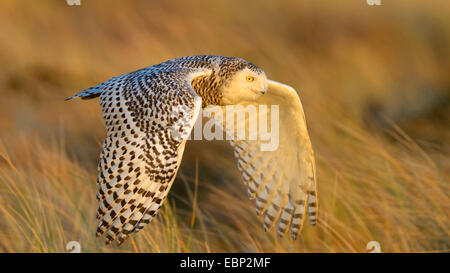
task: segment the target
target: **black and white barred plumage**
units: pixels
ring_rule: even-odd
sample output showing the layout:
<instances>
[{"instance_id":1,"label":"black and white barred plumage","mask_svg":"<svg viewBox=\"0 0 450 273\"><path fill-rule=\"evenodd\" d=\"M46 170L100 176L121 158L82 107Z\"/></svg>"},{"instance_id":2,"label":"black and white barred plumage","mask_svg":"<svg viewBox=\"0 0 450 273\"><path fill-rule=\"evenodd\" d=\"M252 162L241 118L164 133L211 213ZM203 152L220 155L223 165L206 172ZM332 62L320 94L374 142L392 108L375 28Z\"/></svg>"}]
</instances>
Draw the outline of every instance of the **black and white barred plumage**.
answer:
<instances>
[{"instance_id":1,"label":"black and white barred plumage","mask_svg":"<svg viewBox=\"0 0 450 273\"><path fill-rule=\"evenodd\" d=\"M264 225L268 230L279 220L278 232L280 236L291 226L291 235L295 239L300 231L308 209L311 223L315 225L317 208L314 158L300 101L292 88L272 81L268 81L262 69L240 58L208 55L178 58L116 77L68 98L80 97L84 99L99 97L107 132L99 162L97 183L99 188L97 198L99 202L97 236L106 233L106 244L115 240L120 244L133 232L139 231L158 213L172 185L182 158L187 135L174 138L172 129L179 123L187 125L186 132L190 132L201 108L210 105L222 106L244 102L272 104L280 105L280 147L276 151L262 152L257 149L258 141L232 140L242 177L248 187L250 198L256 198L257 214L266 214ZM239 77L244 72L257 78L250 91L242 91L244 84ZM187 110L188 114L181 115L178 111L180 107Z\"/></svg>"}]
</instances>

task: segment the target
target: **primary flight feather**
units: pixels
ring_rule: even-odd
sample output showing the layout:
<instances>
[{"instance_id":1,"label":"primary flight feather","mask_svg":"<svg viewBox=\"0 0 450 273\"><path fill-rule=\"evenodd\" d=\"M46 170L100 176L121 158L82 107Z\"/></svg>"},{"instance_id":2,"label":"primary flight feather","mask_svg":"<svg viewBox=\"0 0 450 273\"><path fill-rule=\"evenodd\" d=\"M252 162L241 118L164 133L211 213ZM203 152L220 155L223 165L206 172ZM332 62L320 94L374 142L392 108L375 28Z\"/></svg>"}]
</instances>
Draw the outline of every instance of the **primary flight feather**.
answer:
<instances>
[{"instance_id":1,"label":"primary flight feather","mask_svg":"<svg viewBox=\"0 0 450 273\"><path fill-rule=\"evenodd\" d=\"M97 198L99 202L97 236L106 233L106 244L116 241L120 244L132 233L141 230L158 212L167 196L179 168L187 138L202 108L212 109L221 108L226 112L226 105L267 105L267 111L258 110L255 115L248 115L234 127L213 116L212 117L229 135L236 136L236 128L243 127L254 119L259 120L270 114L271 105L276 105L279 110L278 130L279 144L275 150L260 150L263 141L259 138L250 140L234 137L231 141L244 182L248 188L249 197L256 200L256 210L259 215L264 215L264 228L269 231L278 221L278 233L281 237L290 226L291 236L295 239L300 232L307 214L312 225L316 223L318 207L314 157L300 100L295 90L291 87L268 79L262 69L247 61L239 58L210 55L199 55L178 58L113 78L66 99L78 98L87 99L100 97L100 104L107 131L99 161L97 182L98 188Z\"/></svg>"}]
</instances>

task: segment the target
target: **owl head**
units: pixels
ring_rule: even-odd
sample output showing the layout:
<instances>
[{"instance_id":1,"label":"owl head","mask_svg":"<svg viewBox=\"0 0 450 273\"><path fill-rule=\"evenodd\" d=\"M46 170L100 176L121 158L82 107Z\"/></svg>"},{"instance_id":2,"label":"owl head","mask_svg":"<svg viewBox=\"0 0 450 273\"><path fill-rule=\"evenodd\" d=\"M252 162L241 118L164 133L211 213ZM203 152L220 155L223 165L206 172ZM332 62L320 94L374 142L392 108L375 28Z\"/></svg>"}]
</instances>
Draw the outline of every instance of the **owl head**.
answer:
<instances>
[{"instance_id":1,"label":"owl head","mask_svg":"<svg viewBox=\"0 0 450 273\"><path fill-rule=\"evenodd\" d=\"M252 64L244 60L240 59L240 65L236 66L237 68L228 78L224 85L222 87L222 97L221 104L225 105L232 104L236 104L247 101L254 101L267 92L268 86L268 80L263 70Z\"/></svg>"}]
</instances>

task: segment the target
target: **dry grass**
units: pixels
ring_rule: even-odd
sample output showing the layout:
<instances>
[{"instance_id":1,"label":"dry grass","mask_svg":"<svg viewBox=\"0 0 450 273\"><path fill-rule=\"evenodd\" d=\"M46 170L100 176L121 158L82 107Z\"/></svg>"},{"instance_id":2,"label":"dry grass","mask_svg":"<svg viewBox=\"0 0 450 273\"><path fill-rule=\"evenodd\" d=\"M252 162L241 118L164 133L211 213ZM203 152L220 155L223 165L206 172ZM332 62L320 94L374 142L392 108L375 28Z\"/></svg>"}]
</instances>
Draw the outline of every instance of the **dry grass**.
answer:
<instances>
[{"instance_id":1,"label":"dry grass","mask_svg":"<svg viewBox=\"0 0 450 273\"><path fill-rule=\"evenodd\" d=\"M67 241L80 241L83 252L366 252L367 241L379 240L383 252L434 252L450 250L449 225L450 129L449 93L450 43L449 1L383 1L383 7L368 7L364 1L250 1L168 1L82 1L82 7L69 7L62 1L10 1L0 2L0 203L0 252L64 252ZM117 75L179 56L207 53L241 56L263 67L270 78L290 84L298 89L304 105L317 158L320 206L319 225L313 228L307 225L300 240L277 238L275 232L265 233L240 180L231 151L225 142L188 142L182 166L168 200L158 218L120 247L106 246L94 234L96 223L95 170L101 142L105 134L97 102L61 101L64 97Z\"/></svg>"}]
</instances>

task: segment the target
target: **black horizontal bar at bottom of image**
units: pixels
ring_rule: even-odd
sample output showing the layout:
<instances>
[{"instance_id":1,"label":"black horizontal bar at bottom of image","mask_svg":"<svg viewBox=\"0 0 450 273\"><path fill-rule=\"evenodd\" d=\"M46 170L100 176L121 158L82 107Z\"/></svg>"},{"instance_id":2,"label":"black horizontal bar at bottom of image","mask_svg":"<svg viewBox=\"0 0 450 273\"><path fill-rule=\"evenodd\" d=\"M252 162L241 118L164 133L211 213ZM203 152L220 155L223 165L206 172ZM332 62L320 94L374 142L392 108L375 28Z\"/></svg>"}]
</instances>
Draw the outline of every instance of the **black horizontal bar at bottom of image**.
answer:
<instances>
[{"instance_id":1,"label":"black horizontal bar at bottom of image","mask_svg":"<svg viewBox=\"0 0 450 273\"><path fill-rule=\"evenodd\" d=\"M391 253L355 254L312 254L290 253L167 253L150 254L138 253L134 254L130 253L66 253L44 254L21 254L1 253L0 261L4 267L10 263L15 270L19 269L24 266L30 266L36 270L41 269L45 267L58 270L74 270L91 271L97 268L103 272L110 269L116 272L120 270L144 272L180 272L299 272L308 268L316 270L342 269L350 271L355 271L395 269L405 270L419 266L436 267L444 264L450 256L446 253L417 253L411 254L403 253L395 254Z\"/></svg>"}]
</instances>

